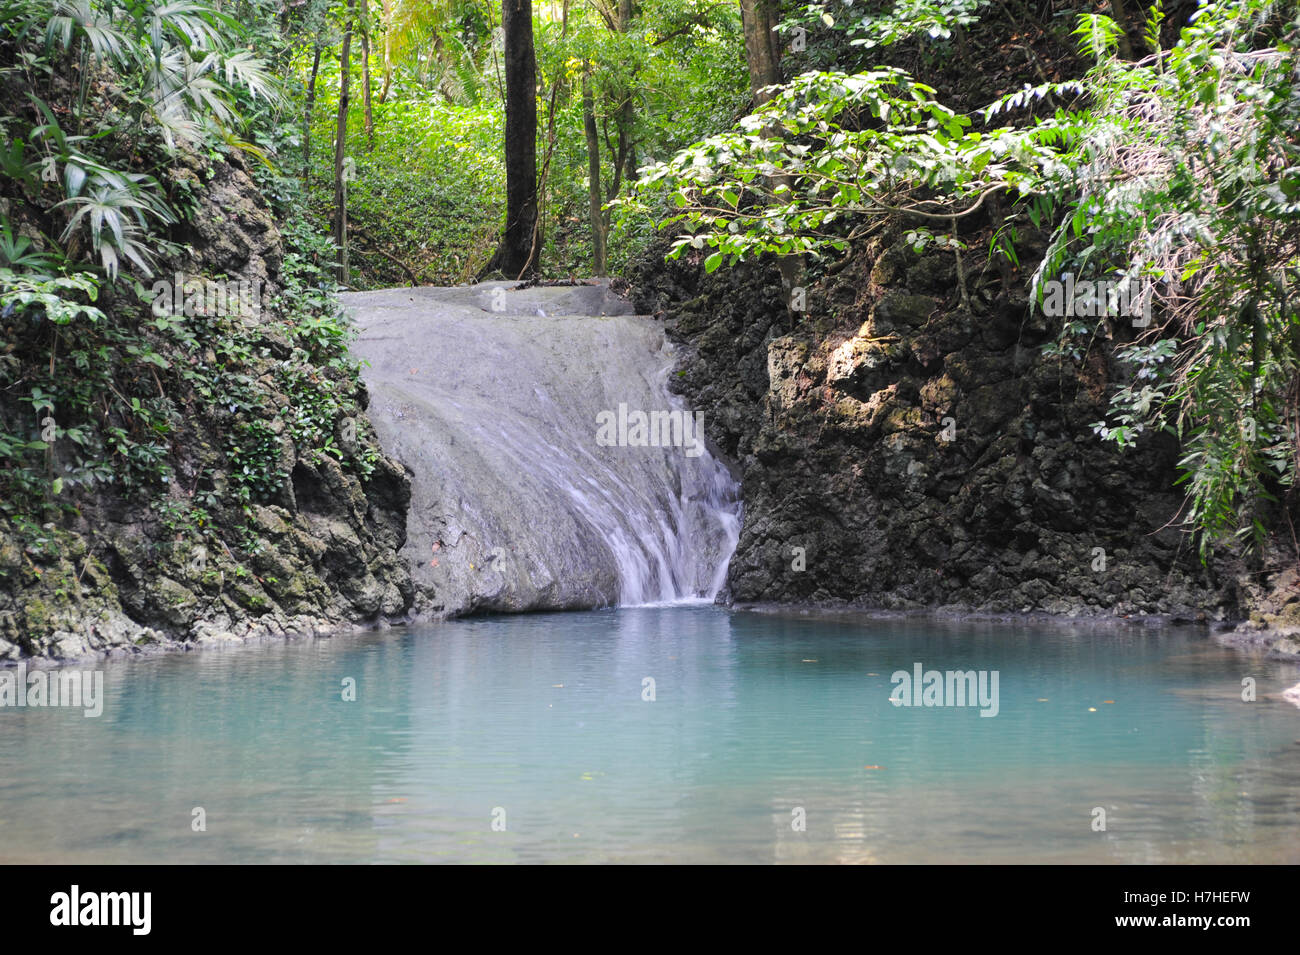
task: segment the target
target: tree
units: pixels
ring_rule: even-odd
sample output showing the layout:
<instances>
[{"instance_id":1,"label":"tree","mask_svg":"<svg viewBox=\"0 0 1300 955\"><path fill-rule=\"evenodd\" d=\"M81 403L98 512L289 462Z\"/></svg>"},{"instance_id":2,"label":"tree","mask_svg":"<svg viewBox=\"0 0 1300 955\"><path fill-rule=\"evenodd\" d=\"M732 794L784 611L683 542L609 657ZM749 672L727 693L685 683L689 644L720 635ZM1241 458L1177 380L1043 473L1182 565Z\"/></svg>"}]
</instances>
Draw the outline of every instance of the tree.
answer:
<instances>
[{"instance_id":1,"label":"tree","mask_svg":"<svg viewBox=\"0 0 1300 955\"><path fill-rule=\"evenodd\" d=\"M589 216L592 234L592 269L595 276L603 276L606 272L606 228L602 211L601 171L598 133L594 113L594 103L590 75L589 63L583 75L583 118L588 160L589 192Z\"/></svg>"},{"instance_id":2,"label":"tree","mask_svg":"<svg viewBox=\"0 0 1300 955\"><path fill-rule=\"evenodd\" d=\"M356 11L356 0L347 0L347 17L340 58L340 91L337 118L334 165L334 200L335 214L333 226L333 236L339 252L338 281L345 285L349 279L346 196L345 157L349 102L350 58L353 24Z\"/></svg>"},{"instance_id":3,"label":"tree","mask_svg":"<svg viewBox=\"0 0 1300 955\"><path fill-rule=\"evenodd\" d=\"M323 46L318 36L313 45L313 60L307 87L303 120L303 161L301 177L304 185L307 181L310 173L311 154L311 127L314 105L316 97L316 85L323 50Z\"/></svg>"},{"instance_id":4,"label":"tree","mask_svg":"<svg viewBox=\"0 0 1300 955\"><path fill-rule=\"evenodd\" d=\"M779 0L741 0L742 23L751 90L755 106L760 107L775 95L775 87L782 83L779 47L775 31L780 19ZM791 295L801 280L802 264L800 256L783 254L778 257L777 262L784 286ZM789 189L791 182L788 176L778 175L771 177L775 192ZM763 136L771 135L770 127L763 130Z\"/></svg>"},{"instance_id":5,"label":"tree","mask_svg":"<svg viewBox=\"0 0 1300 955\"><path fill-rule=\"evenodd\" d=\"M537 270L540 246L536 149L537 123L536 96L536 64L533 36L531 0L503 0L502 9L506 98L505 109L506 221L496 252L481 274L498 270L510 277L517 278Z\"/></svg>"},{"instance_id":6,"label":"tree","mask_svg":"<svg viewBox=\"0 0 1300 955\"><path fill-rule=\"evenodd\" d=\"M751 88L756 107L770 98L770 93L761 93L764 89L781 83L780 52L775 31L780 19L778 0L740 0L747 63L749 68Z\"/></svg>"},{"instance_id":7,"label":"tree","mask_svg":"<svg viewBox=\"0 0 1300 955\"><path fill-rule=\"evenodd\" d=\"M301 176L304 186L308 181L310 171L313 115L317 94L317 85L323 52L329 44L329 0L312 0L301 11L301 17L295 32L301 43L310 38L312 53L311 67L305 88L305 101L302 120L302 171ZM285 6L282 32L287 31L290 6ZM285 49L292 50L294 43L292 39Z\"/></svg>"},{"instance_id":8,"label":"tree","mask_svg":"<svg viewBox=\"0 0 1300 955\"><path fill-rule=\"evenodd\" d=\"M614 161L620 165L629 181L634 181L636 177L636 145L634 136L635 114L634 94L630 83L619 91L621 99L618 109L617 119L618 137L618 153ZM614 31L626 35L630 29L634 12L632 0L618 0L617 14L614 23Z\"/></svg>"},{"instance_id":9,"label":"tree","mask_svg":"<svg viewBox=\"0 0 1300 955\"><path fill-rule=\"evenodd\" d=\"M362 81L364 127L368 148L373 148L373 134L374 130L371 97L372 89L370 60L371 56L371 35L369 13L369 0L362 0L361 17L360 23L363 60Z\"/></svg>"},{"instance_id":10,"label":"tree","mask_svg":"<svg viewBox=\"0 0 1300 955\"><path fill-rule=\"evenodd\" d=\"M379 103L384 104L387 100L392 80L392 35L393 29L390 0L381 0L381 14L383 37L383 82L378 98Z\"/></svg>"}]
</instances>

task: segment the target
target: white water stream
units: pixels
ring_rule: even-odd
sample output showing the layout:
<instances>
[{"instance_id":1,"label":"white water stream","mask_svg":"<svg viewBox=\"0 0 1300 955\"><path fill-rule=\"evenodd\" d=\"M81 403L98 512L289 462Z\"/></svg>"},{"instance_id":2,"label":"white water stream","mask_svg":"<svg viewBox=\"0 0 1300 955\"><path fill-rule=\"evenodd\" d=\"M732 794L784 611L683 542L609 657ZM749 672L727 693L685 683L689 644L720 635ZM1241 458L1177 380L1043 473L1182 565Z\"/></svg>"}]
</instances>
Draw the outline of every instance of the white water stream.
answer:
<instances>
[{"instance_id":1,"label":"white water stream","mask_svg":"<svg viewBox=\"0 0 1300 955\"><path fill-rule=\"evenodd\" d=\"M631 314L626 303L597 286L513 290L510 283L487 283L469 288L388 290L343 296L362 329L354 351L371 364L363 373L372 394L370 414L384 447L412 471L413 494L406 549L420 593L416 613L567 608L714 600L720 590L741 528L738 488L728 469L706 449L688 408L666 388L675 358L658 322ZM661 425L648 434L635 428L639 413Z\"/></svg>"}]
</instances>

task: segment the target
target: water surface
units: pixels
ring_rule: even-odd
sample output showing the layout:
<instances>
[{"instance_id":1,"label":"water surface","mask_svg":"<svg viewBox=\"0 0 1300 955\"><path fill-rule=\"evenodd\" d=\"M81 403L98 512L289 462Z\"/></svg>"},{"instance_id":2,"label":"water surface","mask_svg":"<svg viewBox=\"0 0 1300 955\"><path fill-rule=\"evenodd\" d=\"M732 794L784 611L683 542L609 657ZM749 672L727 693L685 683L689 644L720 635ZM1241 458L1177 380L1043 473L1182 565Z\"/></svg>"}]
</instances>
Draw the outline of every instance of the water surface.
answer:
<instances>
[{"instance_id":1,"label":"water surface","mask_svg":"<svg viewBox=\"0 0 1300 955\"><path fill-rule=\"evenodd\" d=\"M469 619L420 628L106 663L104 715L85 719L79 710L0 709L0 862L180 862L1299 862L1300 853L1300 710L1277 699L1300 668L1219 649L1200 632L736 613L707 605ZM926 669L998 671L999 713L986 719L973 707L895 708L890 675L920 662ZM1259 701L1241 702L1242 677L1257 680ZM195 806L206 812L206 832L191 831ZM347 678L356 680L356 702L341 699ZM1106 810L1106 831L1093 830L1096 808ZM801 809L806 831L791 827Z\"/></svg>"}]
</instances>

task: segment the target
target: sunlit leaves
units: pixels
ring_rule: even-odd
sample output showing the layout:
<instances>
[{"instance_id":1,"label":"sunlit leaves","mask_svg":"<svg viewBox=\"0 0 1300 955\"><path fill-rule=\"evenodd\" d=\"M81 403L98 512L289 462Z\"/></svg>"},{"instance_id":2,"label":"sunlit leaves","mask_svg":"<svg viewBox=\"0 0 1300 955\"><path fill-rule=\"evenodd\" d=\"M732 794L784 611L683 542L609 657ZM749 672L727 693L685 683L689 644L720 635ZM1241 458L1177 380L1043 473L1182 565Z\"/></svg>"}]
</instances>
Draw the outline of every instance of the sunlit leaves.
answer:
<instances>
[{"instance_id":1,"label":"sunlit leaves","mask_svg":"<svg viewBox=\"0 0 1300 955\"><path fill-rule=\"evenodd\" d=\"M689 146L671 160L647 169L640 185L642 200L663 189L678 212L663 224L685 226L690 236L708 235L734 261L762 253L791 254L843 250L869 215L889 211L920 188L937 190L956 203L992 188L1015 187L1022 170L1055 162L1055 151L1036 140L1037 131L1008 128L972 131L970 118L956 113L934 98L934 90L894 67L855 74L813 71L800 75L754 113L743 118L733 130ZM678 256L691 245L682 242L673 248Z\"/></svg>"},{"instance_id":2,"label":"sunlit leaves","mask_svg":"<svg viewBox=\"0 0 1300 955\"><path fill-rule=\"evenodd\" d=\"M847 31L852 37L852 45L868 48L891 45L915 37L923 37L933 40L948 40L960 29L977 21L980 10L989 5L990 0L897 0L884 10L873 10L861 13L842 3L814 3L803 8L802 16L795 18L794 22L823 24L828 27Z\"/></svg>"},{"instance_id":3,"label":"sunlit leaves","mask_svg":"<svg viewBox=\"0 0 1300 955\"><path fill-rule=\"evenodd\" d=\"M1075 32L1085 49L1095 58L1100 59L1116 51L1123 31L1113 18L1102 14L1081 14Z\"/></svg>"},{"instance_id":4,"label":"sunlit leaves","mask_svg":"<svg viewBox=\"0 0 1300 955\"><path fill-rule=\"evenodd\" d=\"M91 323L101 321L105 316L101 310L88 303L96 300L99 287L94 278L84 273L69 276L41 277L19 274L8 268L0 268L0 312L33 315L59 325L66 325L82 317Z\"/></svg>"}]
</instances>

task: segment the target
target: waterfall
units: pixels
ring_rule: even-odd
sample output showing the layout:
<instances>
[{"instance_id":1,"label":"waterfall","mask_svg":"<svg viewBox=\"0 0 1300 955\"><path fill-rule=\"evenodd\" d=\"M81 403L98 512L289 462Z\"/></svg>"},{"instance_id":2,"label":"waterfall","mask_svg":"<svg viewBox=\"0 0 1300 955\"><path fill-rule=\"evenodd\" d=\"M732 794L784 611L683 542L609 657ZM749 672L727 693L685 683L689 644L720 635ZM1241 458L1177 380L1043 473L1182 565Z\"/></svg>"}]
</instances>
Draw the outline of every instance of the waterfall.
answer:
<instances>
[{"instance_id":1,"label":"waterfall","mask_svg":"<svg viewBox=\"0 0 1300 955\"><path fill-rule=\"evenodd\" d=\"M705 446L700 419L667 386L676 358L659 322L637 315L602 285L514 290L511 283L488 283L468 288L387 290L343 296L361 331L353 352L370 364L362 373L372 398L368 414L386 451L403 462L413 474L405 550L418 590L416 612L441 615L487 610L550 609L714 600L722 587L740 529L739 488L728 470Z\"/></svg>"}]
</instances>

